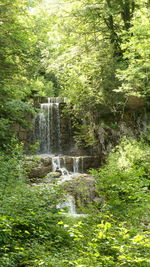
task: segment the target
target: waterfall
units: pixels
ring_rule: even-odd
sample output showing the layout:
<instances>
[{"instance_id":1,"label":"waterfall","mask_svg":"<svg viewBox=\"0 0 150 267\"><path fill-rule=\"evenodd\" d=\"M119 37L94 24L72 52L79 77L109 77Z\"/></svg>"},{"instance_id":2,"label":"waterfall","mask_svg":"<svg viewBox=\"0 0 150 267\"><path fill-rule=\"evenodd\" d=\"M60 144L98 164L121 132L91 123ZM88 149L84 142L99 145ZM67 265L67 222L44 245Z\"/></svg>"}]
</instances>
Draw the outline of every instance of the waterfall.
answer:
<instances>
[{"instance_id":1,"label":"waterfall","mask_svg":"<svg viewBox=\"0 0 150 267\"><path fill-rule=\"evenodd\" d=\"M63 153L68 152L68 147L70 147L71 129L71 120L65 120L61 115L61 104L66 103L66 98L60 97L49 97L45 103L40 103L40 110L39 114L35 117L35 135L36 141L40 142L39 154L49 154L52 158L52 172L56 172L57 170L61 171L63 177L64 176L69 175L69 171L75 173L83 173L84 169L83 165L84 161L83 157L79 156L70 157L70 160L67 156L63 156Z\"/></svg>"},{"instance_id":2,"label":"waterfall","mask_svg":"<svg viewBox=\"0 0 150 267\"><path fill-rule=\"evenodd\" d=\"M50 154L56 153L60 153L62 152L61 145L61 130L60 109L60 103L61 101L65 101L65 99L51 97L53 98L48 98L47 103L42 103L40 106L40 112L37 117L36 119L38 126L35 133L37 141L38 140L40 144L40 146L39 153Z\"/></svg>"},{"instance_id":3,"label":"waterfall","mask_svg":"<svg viewBox=\"0 0 150 267\"><path fill-rule=\"evenodd\" d=\"M76 173L84 173L84 157L83 156L79 156L77 157L73 157L73 172Z\"/></svg>"},{"instance_id":4,"label":"waterfall","mask_svg":"<svg viewBox=\"0 0 150 267\"><path fill-rule=\"evenodd\" d=\"M76 211L75 200L73 196L71 195L67 195L66 198L67 199L63 202L57 205L57 208L63 208L61 209L66 208L67 208L69 216L70 215L74 215L74 216L76 215Z\"/></svg>"},{"instance_id":5,"label":"waterfall","mask_svg":"<svg viewBox=\"0 0 150 267\"><path fill-rule=\"evenodd\" d=\"M58 168L59 170L60 168L60 157L52 157L52 172L56 172Z\"/></svg>"},{"instance_id":6,"label":"waterfall","mask_svg":"<svg viewBox=\"0 0 150 267\"><path fill-rule=\"evenodd\" d=\"M68 206L68 213L71 214L76 214L76 210L75 201L74 197L72 195L68 195L66 201L67 206L66 204L67 208Z\"/></svg>"},{"instance_id":7,"label":"waterfall","mask_svg":"<svg viewBox=\"0 0 150 267\"><path fill-rule=\"evenodd\" d=\"M50 183L50 188L53 188L53 184L56 185L63 185L65 195L58 205L56 207L60 209L61 213L75 218L78 217L85 217L88 215L79 213L80 206L77 204L77 212L76 209L77 200L81 198L81 193L78 189L80 179L84 179L89 178L87 174L81 175L79 174L82 173L91 166L93 167L93 160L92 157L85 155L83 157L83 151L81 151L81 156L79 156L80 151L75 145L73 141L73 133L74 129L72 126L72 120L67 116L62 116L62 112L66 102L66 98L54 97L48 98L46 103L40 103L40 110L39 114L35 118L35 140L40 142L40 147L38 153L43 155L38 155L41 159L35 168L33 166L33 174L31 177L35 178L35 172L38 178L44 178L43 183ZM91 187L91 181L89 181L90 185ZM90 194L89 199L92 198ZM87 180L87 187L88 185L88 179ZM96 162L95 157L94 162ZM89 193L91 194L91 190Z\"/></svg>"},{"instance_id":8,"label":"waterfall","mask_svg":"<svg viewBox=\"0 0 150 267\"><path fill-rule=\"evenodd\" d=\"M64 175L69 175L69 173L67 169L67 167L66 158L70 158L67 156L53 156L52 159L52 172L57 172L55 171L60 170L63 176ZM76 157L72 157L72 163L73 173L83 173L84 171L84 157L79 157L80 156Z\"/></svg>"},{"instance_id":9,"label":"waterfall","mask_svg":"<svg viewBox=\"0 0 150 267\"><path fill-rule=\"evenodd\" d=\"M56 157L52 157L52 172L56 172L57 170L61 171L63 177L64 176L69 176L69 173L66 167L65 158L66 157L61 158L58 156Z\"/></svg>"},{"instance_id":10,"label":"waterfall","mask_svg":"<svg viewBox=\"0 0 150 267\"><path fill-rule=\"evenodd\" d=\"M62 209L67 208L67 213L62 212L64 213L63 214L76 218L85 217L89 216L86 214L78 214L76 210L76 205L74 196L68 194L67 196L66 194L66 198L64 202L60 203L56 206L57 208Z\"/></svg>"},{"instance_id":11,"label":"waterfall","mask_svg":"<svg viewBox=\"0 0 150 267\"><path fill-rule=\"evenodd\" d=\"M91 161L91 157L87 156L72 156L75 155L79 155L80 151L75 146L73 140L73 130L71 118L68 116L62 116L63 107L66 102L66 98L54 97L48 98L46 103L40 103L40 110L39 114L35 117L35 140L39 141L40 145L39 152L41 159L37 171L39 174L41 169L42 175L38 177L45 177L46 183L52 183L55 178L55 184L60 185L72 180L74 182L66 185L66 192L68 186L68 193L62 201L56 207L62 209L62 214L67 214L72 217L86 216L86 214L78 214L76 211L76 199L77 201L76 192L74 195L73 187L76 186L76 179L81 178L86 178L86 175L80 175L80 173L84 173L84 171L90 167ZM35 175L35 169L32 174ZM66 209L68 213L64 213Z\"/></svg>"},{"instance_id":12,"label":"waterfall","mask_svg":"<svg viewBox=\"0 0 150 267\"><path fill-rule=\"evenodd\" d=\"M58 151L61 152L61 136L60 121L60 116L59 103L56 103L56 115L57 121L56 119L57 123L56 122L57 129L56 127L57 135L57 141Z\"/></svg>"},{"instance_id":13,"label":"waterfall","mask_svg":"<svg viewBox=\"0 0 150 267\"><path fill-rule=\"evenodd\" d=\"M74 173L78 173L79 171L79 163L80 157L73 157L73 171Z\"/></svg>"}]
</instances>

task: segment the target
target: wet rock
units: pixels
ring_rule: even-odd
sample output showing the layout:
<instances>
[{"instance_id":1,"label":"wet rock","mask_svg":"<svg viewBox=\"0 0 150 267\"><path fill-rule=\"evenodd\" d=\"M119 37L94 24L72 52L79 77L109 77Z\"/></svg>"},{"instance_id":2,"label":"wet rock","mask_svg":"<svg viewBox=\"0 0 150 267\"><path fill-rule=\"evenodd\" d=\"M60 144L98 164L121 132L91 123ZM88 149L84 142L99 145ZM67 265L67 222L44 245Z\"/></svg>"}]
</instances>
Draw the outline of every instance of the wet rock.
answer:
<instances>
[{"instance_id":1,"label":"wet rock","mask_svg":"<svg viewBox=\"0 0 150 267\"><path fill-rule=\"evenodd\" d=\"M36 167L29 170L29 172L28 177L31 178L37 178L35 177L39 178L43 178L51 171L51 167L50 166L46 166L46 167L42 165L37 167Z\"/></svg>"},{"instance_id":2,"label":"wet rock","mask_svg":"<svg viewBox=\"0 0 150 267\"><path fill-rule=\"evenodd\" d=\"M32 156L27 158L27 162L28 174L29 178L33 178L37 177L38 178L42 178L46 176L46 175L54 170L59 173L59 177L61 174L66 175L71 172L76 172L83 173L87 170L91 168L96 168L100 166L101 162L101 160L99 156L80 156L76 157L70 156L64 155L66 156L53 156L45 154L41 154L43 155Z\"/></svg>"},{"instance_id":3,"label":"wet rock","mask_svg":"<svg viewBox=\"0 0 150 267\"><path fill-rule=\"evenodd\" d=\"M42 162L44 166L48 166L52 165L52 158L47 156L48 157L45 157L41 158L41 162Z\"/></svg>"},{"instance_id":4,"label":"wet rock","mask_svg":"<svg viewBox=\"0 0 150 267\"><path fill-rule=\"evenodd\" d=\"M30 179L33 178L44 178L50 171L51 173L52 167L52 162L50 157L46 157L40 156L42 157L36 156L37 157L31 156L33 157L27 157L26 164L26 165L28 176Z\"/></svg>"},{"instance_id":5,"label":"wet rock","mask_svg":"<svg viewBox=\"0 0 150 267\"><path fill-rule=\"evenodd\" d=\"M94 178L92 175L84 174L77 174L72 176L72 180L68 181L64 183L64 190L75 198L75 199L77 210L80 213L84 213L85 211L85 209L87 209L91 207L91 205L96 205L94 204L101 206L102 204L102 202L97 193L96 186L96 182Z\"/></svg>"}]
</instances>

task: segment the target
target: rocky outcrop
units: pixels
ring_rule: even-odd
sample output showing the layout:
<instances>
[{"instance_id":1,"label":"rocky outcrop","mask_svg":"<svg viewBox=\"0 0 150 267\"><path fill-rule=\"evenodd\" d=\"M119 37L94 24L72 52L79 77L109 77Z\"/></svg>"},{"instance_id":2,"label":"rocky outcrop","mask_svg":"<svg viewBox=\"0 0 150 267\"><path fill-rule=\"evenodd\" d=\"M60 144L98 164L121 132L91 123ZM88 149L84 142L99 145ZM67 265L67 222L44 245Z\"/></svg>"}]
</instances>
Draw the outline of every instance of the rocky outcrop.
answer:
<instances>
[{"instance_id":1,"label":"rocky outcrop","mask_svg":"<svg viewBox=\"0 0 150 267\"><path fill-rule=\"evenodd\" d=\"M117 145L121 137L126 136L130 136L137 138L141 132L145 132L147 127L150 123L150 117L148 104L140 97L130 95L123 106L118 107L112 112L108 105L99 105L97 111L93 114L92 125L90 121L84 122L86 127L90 129L89 133L93 143L89 146L86 142L88 134L85 135L81 133L78 128L75 128L76 122L82 126L82 117L77 119L74 113L70 112L71 108L71 104L67 104L66 97L52 97L48 98L44 97L34 97L33 106L40 108L44 105L44 108L39 110L34 119L30 113L25 115L25 120L28 124L32 125L31 129L26 129L15 123L12 127L17 134L19 140L24 143L26 153L30 153L30 145L33 149L35 142L39 140L39 150L35 149L35 153L39 153L64 154L72 156L97 155L101 155L101 157L105 158L113 147ZM43 115L45 118L45 123L50 123L46 126L45 133L39 138L40 134L36 133L41 129L40 124L42 117L40 117L41 111L44 111ZM45 148L41 143L44 139L49 142L50 149ZM76 136L81 139L80 146L75 143ZM46 106L49 102L50 106L46 116ZM49 120L47 117L49 113ZM55 123L59 120L59 123ZM48 130L50 131L48 135Z\"/></svg>"},{"instance_id":2,"label":"rocky outcrop","mask_svg":"<svg viewBox=\"0 0 150 267\"><path fill-rule=\"evenodd\" d=\"M56 161L59 167L60 165L59 169L65 168L68 172L73 173L78 172L83 173L87 171L88 169L92 168L96 168L100 167L101 163L101 160L99 156L81 156L77 157L67 156L56 156L56 157L49 155L36 155L38 156L27 157L26 166L27 164L28 173L28 177L31 178L44 178L48 173L56 171L55 168Z\"/></svg>"},{"instance_id":3,"label":"rocky outcrop","mask_svg":"<svg viewBox=\"0 0 150 267\"><path fill-rule=\"evenodd\" d=\"M24 144L24 150L27 154L28 153L30 149L30 145L31 145L35 143L34 135L33 122L33 114L29 113L28 113L24 119L24 126L23 126L16 122L11 126L13 131L14 131L19 141Z\"/></svg>"},{"instance_id":4,"label":"rocky outcrop","mask_svg":"<svg viewBox=\"0 0 150 267\"><path fill-rule=\"evenodd\" d=\"M74 197L77 211L79 213L87 213L87 211L91 206L92 205L96 206L99 208L101 207L104 201L102 198L100 198L97 192L96 187L96 182L93 176L89 174L78 174L71 177L73 178L69 181L65 182L63 186L66 193L71 195Z\"/></svg>"},{"instance_id":5,"label":"rocky outcrop","mask_svg":"<svg viewBox=\"0 0 150 267\"><path fill-rule=\"evenodd\" d=\"M48 157L43 157L33 156L31 157L27 157L26 160L26 167L28 176L30 179L35 178L44 178L50 171L51 173L52 167L52 162L50 158Z\"/></svg>"}]
</instances>

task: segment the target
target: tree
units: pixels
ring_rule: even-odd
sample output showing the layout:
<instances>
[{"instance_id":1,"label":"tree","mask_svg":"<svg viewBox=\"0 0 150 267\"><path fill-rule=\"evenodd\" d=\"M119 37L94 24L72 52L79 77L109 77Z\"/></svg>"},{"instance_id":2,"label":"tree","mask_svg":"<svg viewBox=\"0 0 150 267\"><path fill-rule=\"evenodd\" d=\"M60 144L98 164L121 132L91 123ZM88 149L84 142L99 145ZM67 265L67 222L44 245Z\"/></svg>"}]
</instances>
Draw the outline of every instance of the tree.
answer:
<instances>
[{"instance_id":1,"label":"tree","mask_svg":"<svg viewBox=\"0 0 150 267\"><path fill-rule=\"evenodd\" d=\"M52 12L47 12L47 21L51 21L51 28L49 33L50 43L47 36L46 38L47 47L43 51L42 65L47 74L54 73L57 78L60 89L59 93L68 97L68 101L75 105L73 111L80 119L80 117L89 124L87 131L89 135L96 129L96 125L100 123L100 115L105 109L109 112L117 113L120 109L121 104L125 104L124 91L118 92L114 91L121 86L121 82L117 75L117 70L125 67L127 62L123 57L124 50L122 46L124 34L129 31L132 24L132 20L136 8L139 9L134 1L108 1L110 0L96 1L80 1L71 2L65 1L57 4L57 15L52 17ZM55 17L55 25L53 20Z\"/></svg>"},{"instance_id":2,"label":"tree","mask_svg":"<svg viewBox=\"0 0 150 267\"><path fill-rule=\"evenodd\" d=\"M34 65L33 63L34 61L32 57L33 53L33 48L36 40L35 36L32 32L31 25L31 21L29 17L28 12L29 5L28 1L15 0L15 1L6 0L1 2L0 7L0 44L1 48L0 53L0 89L1 93L0 104L0 119L1 131L0 135L2 144L11 136L10 132L10 126L12 121L16 121L23 118L23 113L28 106L24 105L25 109L23 112L23 106L20 105L20 102L16 102L12 105L12 101L19 101L24 99L26 95L30 94L30 89L29 82L32 75L34 71L31 71Z\"/></svg>"},{"instance_id":3,"label":"tree","mask_svg":"<svg viewBox=\"0 0 150 267\"><path fill-rule=\"evenodd\" d=\"M149 45L150 41L149 30L150 23L149 16L149 8L147 5L147 1L144 1L142 4L140 9L135 12L135 15L132 21L132 26L127 34L125 34L124 41L122 45L122 49L124 50L124 58L127 63L125 68L122 70L118 70L118 76L121 82L121 86L118 91L123 91L127 96L132 95L143 97L149 100L150 90L150 84L149 77L150 71L149 56L150 58Z\"/></svg>"}]
</instances>

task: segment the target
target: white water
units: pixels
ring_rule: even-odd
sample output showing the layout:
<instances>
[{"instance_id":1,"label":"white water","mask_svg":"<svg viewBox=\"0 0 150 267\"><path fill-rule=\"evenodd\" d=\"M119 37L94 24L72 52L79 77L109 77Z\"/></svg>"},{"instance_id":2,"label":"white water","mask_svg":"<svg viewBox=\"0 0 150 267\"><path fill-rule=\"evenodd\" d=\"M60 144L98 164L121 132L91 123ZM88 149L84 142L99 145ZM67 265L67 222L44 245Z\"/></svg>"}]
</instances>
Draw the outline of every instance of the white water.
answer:
<instances>
[{"instance_id":1,"label":"white water","mask_svg":"<svg viewBox=\"0 0 150 267\"><path fill-rule=\"evenodd\" d=\"M89 215L85 214L77 214L76 209L75 198L71 195L66 195L66 200L63 202L57 205L57 209L58 208L63 210L65 208L67 209L67 213L62 212L63 214L68 215L75 218L78 217L86 217Z\"/></svg>"},{"instance_id":2,"label":"white water","mask_svg":"<svg viewBox=\"0 0 150 267\"><path fill-rule=\"evenodd\" d=\"M36 129L36 137L40 144L40 153L45 153L49 154L56 153L61 153L61 129L60 110L60 101L65 101L65 99L60 99L59 97L57 98L48 98L48 103L43 103L40 105L41 109L40 113L37 117L38 123L38 129Z\"/></svg>"},{"instance_id":3,"label":"white water","mask_svg":"<svg viewBox=\"0 0 150 267\"><path fill-rule=\"evenodd\" d=\"M60 170L62 174L62 176L69 176L69 173L66 167L65 156L64 158L60 158L59 156L55 157L52 157L52 172L57 172L55 171Z\"/></svg>"},{"instance_id":4,"label":"white water","mask_svg":"<svg viewBox=\"0 0 150 267\"><path fill-rule=\"evenodd\" d=\"M73 157L73 172L75 173L79 173L79 167L80 157Z\"/></svg>"},{"instance_id":5,"label":"white water","mask_svg":"<svg viewBox=\"0 0 150 267\"><path fill-rule=\"evenodd\" d=\"M77 156L79 157L73 157L73 172L76 173L83 173L84 171L84 164L83 157L81 156Z\"/></svg>"},{"instance_id":6,"label":"white water","mask_svg":"<svg viewBox=\"0 0 150 267\"><path fill-rule=\"evenodd\" d=\"M76 214L76 210L75 201L74 197L70 195L67 195L66 198L67 199L63 202L57 205L57 208L64 209L62 208L67 208L68 213L71 214Z\"/></svg>"}]
</instances>

